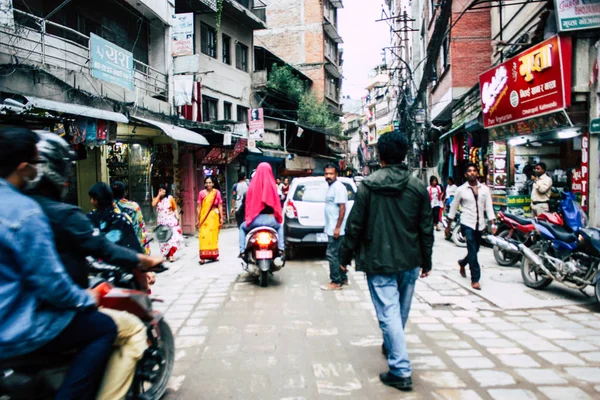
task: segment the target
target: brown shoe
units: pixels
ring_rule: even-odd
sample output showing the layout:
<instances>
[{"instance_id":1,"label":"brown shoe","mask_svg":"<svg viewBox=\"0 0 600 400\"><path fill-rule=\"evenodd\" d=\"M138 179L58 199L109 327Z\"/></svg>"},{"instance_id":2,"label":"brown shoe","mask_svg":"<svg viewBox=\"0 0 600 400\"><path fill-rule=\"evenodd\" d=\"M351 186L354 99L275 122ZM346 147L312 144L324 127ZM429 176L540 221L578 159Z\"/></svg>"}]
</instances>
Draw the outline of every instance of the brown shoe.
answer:
<instances>
[{"instance_id":1,"label":"brown shoe","mask_svg":"<svg viewBox=\"0 0 600 400\"><path fill-rule=\"evenodd\" d=\"M477 282L472 282L471 285L472 288L476 290L481 290L481 285Z\"/></svg>"},{"instance_id":2,"label":"brown shoe","mask_svg":"<svg viewBox=\"0 0 600 400\"><path fill-rule=\"evenodd\" d=\"M460 275L464 278L466 278L466 275L465 266L460 265L460 262L459 265L459 269Z\"/></svg>"},{"instance_id":3,"label":"brown shoe","mask_svg":"<svg viewBox=\"0 0 600 400\"><path fill-rule=\"evenodd\" d=\"M335 283L331 282L331 283L321 286L321 290L327 291L342 290L342 285L340 284Z\"/></svg>"}]
</instances>

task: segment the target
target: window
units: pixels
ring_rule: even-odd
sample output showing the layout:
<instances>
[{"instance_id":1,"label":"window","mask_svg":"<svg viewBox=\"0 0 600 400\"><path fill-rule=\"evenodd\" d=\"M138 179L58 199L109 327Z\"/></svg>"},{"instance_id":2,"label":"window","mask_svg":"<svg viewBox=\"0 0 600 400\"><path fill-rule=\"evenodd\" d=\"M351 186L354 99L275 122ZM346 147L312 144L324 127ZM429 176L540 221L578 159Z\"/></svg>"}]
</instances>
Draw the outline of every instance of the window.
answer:
<instances>
[{"instance_id":1,"label":"window","mask_svg":"<svg viewBox=\"0 0 600 400\"><path fill-rule=\"evenodd\" d=\"M207 96L202 96L202 122L214 121L218 119L218 100Z\"/></svg>"},{"instance_id":2,"label":"window","mask_svg":"<svg viewBox=\"0 0 600 400\"><path fill-rule=\"evenodd\" d=\"M329 186L325 180L320 181L308 181L298 185L292 197L293 201L298 201L314 203L325 203L326 199L326 194ZM355 197L355 191L349 182L342 182L347 189L348 197L348 201L354 201Z\"/></svg>"},{"instance_id":3,"label":"window","mask_svg":"<svg viewBox=\"0 0 600 400\"><path fill-rule=\"evenodd\" d=\"M448 36L446 36L443 41L441 47L440 57L441 65L441 69L442 73L446 70L449 65L449 40Z\"/></svg>"},{"instance_id":4,"label":"window","mask_svg":"<svg viewBox=\"0 0 600 400\"><path fill-rule=\"evenodd\" d=\"M226 64L231 65L231 38L223 33L222 38L222 61Z\"/></svg>"},{"instance_id":5,"label":"window","mask_svg":"<svg viewBox=\"0 0 600 400\"><path fill-rule=\"evenodd\" d=\"M224 120L232 120L232 103L226 102L224 102Z\"/></svg>"},{"instance_id":6,"label":"window","mask_svg":"<svg viewBox=\"0 0 600 400\"><path fill-rule=\"evenodd\" d=\"M216 30L202 22L201 27L201 51L202 53L214 58L217 58L217 41Z\"/></svg>"},{"instance_id":7,"label":"window","mask_svg":"<svg viewBox=\"0 0 600 400\"><path fill-rule=\"evenodd\" d=\"M338 44L328 37L326 37L325 42L325 54L333 63L337 65L338 63Z\"/></svg>"},{"instance_id":8,"label":"window","mask_svg":"<svg viewBox=\"0 0 600 400\"><path fill-rule=\"evenodd\" d=\"M326 96L336 101L336 103L339 99L339 80L335 78L331 75L327 73L326 76L326 86L325 88L326 92Z\"/></svg>"},{"instance_id":9,"label":"window","mask_svg":"<svg viewBox=\"0 0 600 400\"><path fill-rule=\"evenodd\" d=\"M248 122L248 108L241 106L238 105L237 108L237 121L242 122L247 124Z\"/></svg>"},{"instance_id":10,"label":"window","mask_svg":"<svg viewBox=\"0 0 600 400\"><path fill-rule=\"evenodd\" d=\"M240 43L236 43L236 68L246 72L248 72L248 47Z\"/></svg>"}]
</instances>

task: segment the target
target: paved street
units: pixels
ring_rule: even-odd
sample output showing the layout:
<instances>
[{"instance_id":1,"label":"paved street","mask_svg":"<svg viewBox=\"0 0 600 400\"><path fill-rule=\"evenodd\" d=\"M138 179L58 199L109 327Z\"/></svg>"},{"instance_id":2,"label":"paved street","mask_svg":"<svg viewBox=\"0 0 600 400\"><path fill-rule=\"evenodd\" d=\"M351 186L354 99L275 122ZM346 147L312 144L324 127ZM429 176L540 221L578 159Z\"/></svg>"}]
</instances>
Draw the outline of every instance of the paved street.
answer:
<instances>
[{"instance_id":1,"label":"paved street","mask_svg":"<svg viewBox=\"0 0 600 400\"><path fill-rule=\"evenodd\" d=\"M434 273L429 279L419 281L408 326L409 351L413 365L414 390L410 393L399 392L380 383L378 374L388 369L380 352L381 338L363 273L351 273L350 286L339 292L322 292L318 286L327 282L328 268L318 251L305 253L312 258L291 261L272 278L268 288L261 288L244 274L237 259L237 229L226 229L221 234L221 262L199 266L196 238L190 238L171 270L159 276L153 292L166 301L161 306L176 336L176 363L167 399L318 399L342 396L353 399L561 399L574 400L600 398L600 312L591 299L580 293L562 289L554 283L546 292L531 291L522 285L518 268L498 268L489 249L482 249L481 259L483 266L482 292L475 293L458 273L455 261L467 251L441 239L441 233L437 233L434 257Z\"/></svg>"}]
</instances>

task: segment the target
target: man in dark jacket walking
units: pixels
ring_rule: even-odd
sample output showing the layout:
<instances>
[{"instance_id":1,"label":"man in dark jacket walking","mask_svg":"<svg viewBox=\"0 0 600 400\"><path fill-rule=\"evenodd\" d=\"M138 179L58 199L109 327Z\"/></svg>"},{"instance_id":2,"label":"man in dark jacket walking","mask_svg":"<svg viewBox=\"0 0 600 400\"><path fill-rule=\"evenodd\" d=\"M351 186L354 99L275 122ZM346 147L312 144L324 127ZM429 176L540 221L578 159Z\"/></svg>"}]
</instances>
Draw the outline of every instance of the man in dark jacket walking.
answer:
<instances>
[{"instance_id":1,"label":"man in dark jacket walking","mask_svg":"<svg viewBox=\"0 0 600 400\"><path fill-rule=\"evenodd\" d=\"M384 343L383 348L388 358L389 372L380 374L380 379L384 384L403 390L410 390L412 386L411 371L404 331L410 309L416 281L420 275L423 279L430 274L432 263L432 250L434 240L431 209L427 190L419 180L411 175L407 167L403 164L408 148L407 138L399 133L390 133L381 137L377 144L382 169L365 179L359 187L353 208L348 218L341 256L342 271L355 257L357 270L366 272L370 292L383 334Z\"/></svg>"}]
</instances>

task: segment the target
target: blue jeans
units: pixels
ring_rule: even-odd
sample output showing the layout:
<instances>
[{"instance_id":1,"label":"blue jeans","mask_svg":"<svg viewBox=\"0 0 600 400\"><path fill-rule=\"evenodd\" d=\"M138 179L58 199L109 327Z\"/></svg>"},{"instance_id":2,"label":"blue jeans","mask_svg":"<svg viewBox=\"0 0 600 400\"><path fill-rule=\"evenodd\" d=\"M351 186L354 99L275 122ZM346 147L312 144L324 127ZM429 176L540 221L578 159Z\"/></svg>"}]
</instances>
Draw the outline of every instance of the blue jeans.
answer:
<instances>
[{"instance_id":1,"label":"blue jeans","mask_svg":"<svg viewBox=\"0 0 600 400\"><path fill-rule=\"evenodd\" d=\"M328 244L326 253L326 257L329 263L330 271L330 278L331 282L338 284L342 284L343 282L348 280L346 273L341 271L340 266L341 265L339 256L340 250L343 240L343 235L336 239L332 236L328 236Z\"/></svg>"},{"instance_id":2,"label":"blue jeans","mask_svg":"<svg viewBox=\"0 0 600 400\"><path fill-rule=\"evenodd\" d=\"M477 257L480 247L482 239L482 231L477 231L464 225L460 225L467 244L467 256L463 259L458 261L460 266L465 267L468 263L471 274L471 279L473 283L479 282L481 274L480 265Z\"/></svg>"},{"instance_id":3,"label":"blue jeans","mask_svg":"<svg viewBox=\"0 0 600 400\"><path fill-rule=\"evenodd\" d=\"M389 370L391 374L401 377L410 377L412 372L408 354L404 329L407 322L416 283L420 273L420 267L403 271L392 274L377 274L367 273L367 280L371 296L383 335L384 345L387 350Z\"/></svg>"},{"instance_id":4,"label":"blue jeans","mask_svg":"<svg viewBox=\"0 0 600 400\"><path fill-rule=\"evenodd\" d=\"M248 232L255 228L263 226L271 227L277 231L278 239L278 246L279 250L284 251L285 247L284 231L283 224L278 223L273 215L263 214L259 214L251 223L248 227L245 221L239 228L239 243L240 253L245 252L245 246L246 236Z\"/></svg>"},{"instance_id":5,"label":"blue jeans","mask_svg":"<svg viewBox=\"0 0 600 400\"><path fill-rule=\"evenodd\" d=\"M44 354L57 354L70 350L77 350L77 354L74 359L58 392L56 400L94 400L105 372L106 365L113 349L113 345L117 335L117 326L111 317L96 310L88 310L77 313L71 322L61 333L42 348L40 352Z\"/></svg>"}]
</instances>

